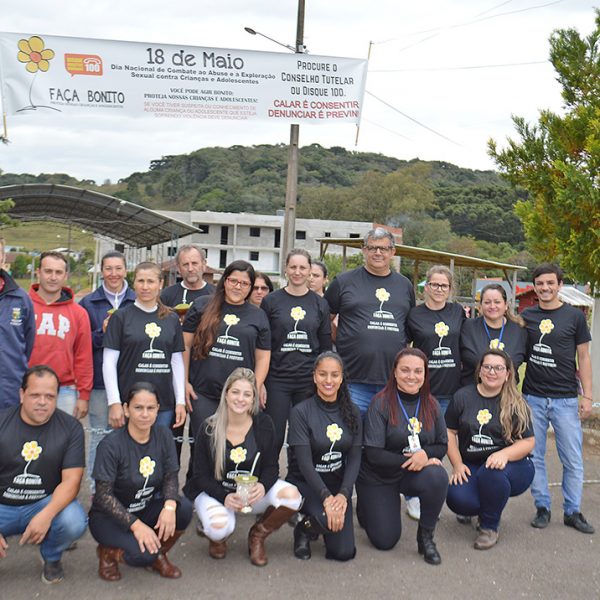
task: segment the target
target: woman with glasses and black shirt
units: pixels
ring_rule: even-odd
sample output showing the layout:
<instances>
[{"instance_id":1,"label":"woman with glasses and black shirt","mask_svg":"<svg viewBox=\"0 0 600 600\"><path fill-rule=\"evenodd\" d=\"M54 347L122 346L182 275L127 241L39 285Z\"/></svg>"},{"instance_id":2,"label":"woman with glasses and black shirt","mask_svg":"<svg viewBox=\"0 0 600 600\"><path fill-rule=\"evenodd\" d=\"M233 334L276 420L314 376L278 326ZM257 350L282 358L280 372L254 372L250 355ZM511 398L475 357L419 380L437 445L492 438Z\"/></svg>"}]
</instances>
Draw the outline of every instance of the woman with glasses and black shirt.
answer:
<instances>
[{"instance_id":1,"label":"woman with glasses and black shirt","mask_svg":"<svg viewBox=\"0 0 600 600\"><path fill-rule=\"evenodd\" d=\"M529 456L535 446L529 408L515 384L515 375L513 362L506 352L495 349L485 351L476 369L477 384L464 387L456 392L445 416L448 432L448 453L453 469L447 496L447 503L450 509L460 515L479 515L478 535L473 546L481 550L489 549L497 543L500 518L509 497L520 495L528 489L534 477L534 468Z\"/></svg>"},{"instance_id":2,"label":"woman with glasses and black shirt","mask_svg":"<svg viewBox=\"0 0 600 600\"><path fill-rule=\"evenodd\" d=\"M270 278L264 273L256 271L255 274L255 281L252 287L252 291L248 299L248 302L260 308L263 299L268 295L274 291L274 287Z\"/></svg>"},{"instance_id":3,"label":"woman with glasses and black shirt","mask_svg":"<svg viewBox=\"0 0 600 600\"><path fill-rule=\"evenodd\" d=\"M193 430L198 432L203 421L216 412L224 383L233 370L239 367L244 367L255 371L257 388L261 391L269 369L270 355L270 333L269 324L264 312L247 301L255 281L255 269L247 262L238 259L226 267L213 295L197 299L187 314L183 326L185 347L184 358L187 376L186 399Z\"/></svg>"}]
</instances>

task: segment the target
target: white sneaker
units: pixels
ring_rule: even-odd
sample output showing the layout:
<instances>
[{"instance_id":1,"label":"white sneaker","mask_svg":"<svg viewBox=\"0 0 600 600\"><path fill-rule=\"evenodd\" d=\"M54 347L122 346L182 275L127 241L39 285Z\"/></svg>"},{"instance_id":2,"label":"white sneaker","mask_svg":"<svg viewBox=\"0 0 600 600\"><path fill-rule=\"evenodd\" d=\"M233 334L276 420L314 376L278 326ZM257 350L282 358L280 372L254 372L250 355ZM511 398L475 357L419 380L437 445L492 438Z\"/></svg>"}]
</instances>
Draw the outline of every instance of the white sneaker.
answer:
<instances>
[{"instance_id":1,"label":"white sneaker","mask_svg":"<svg viewBox=\"0 0 600 600\"><path fill-rule=\"evenodd\" d=\"M406 511L410 518L419 522L420 518L420 502L418 497L405 497L406 505Z\"/></svg>"}]
</instances>

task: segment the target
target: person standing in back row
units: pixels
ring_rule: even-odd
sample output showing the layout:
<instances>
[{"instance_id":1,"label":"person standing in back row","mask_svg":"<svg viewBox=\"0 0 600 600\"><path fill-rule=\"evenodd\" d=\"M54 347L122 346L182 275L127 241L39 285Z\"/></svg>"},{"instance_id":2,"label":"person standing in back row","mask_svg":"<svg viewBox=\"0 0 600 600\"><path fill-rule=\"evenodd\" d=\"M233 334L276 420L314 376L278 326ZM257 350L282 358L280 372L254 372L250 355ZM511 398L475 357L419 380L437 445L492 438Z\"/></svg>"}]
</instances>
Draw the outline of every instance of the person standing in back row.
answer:
<instances>
[{"instance_id":1,"label":"person standing in back row","mask_svg":"<svg viewBox=\"0 0 600 600\"><path fill-rule=\"evenodd\" d=\"M531 489L537 511L531 525L541 529L548 526L551 516L551 498L549 493L545 459L547 432L549 423L553 425L557 451L563 467L562 489L563 493L564 524L583 533L592 534L595 530L586 520L580 511L583 488L583 436L580 420L590 416L592 408L592 376L589 343L591 338L583 312L569 305L563 304L558 295L563 283L563 272L557 265L545 263L538 266L533 273L534 288L540 305L526 309L521 313L526 323L528 338L528 362L523 389L524 396L532 411L535 442L533 458L535 473ZM577 363L579 368L579 378L582 389L578 400Z\"/></svg>"},{"instance_id":2,"label":"person standing in back row","mask_svg":"<svg viewBox=\"0 0 600 600\"><path fill-rule=\"evenodd\" d=\"M338 315L339 321L335 343L348 375L349 388L352 400L358 407L363 418L374 395L383 389L389 375L395 356L408 342L406 323L410 309L415 306L415 295L411 283L407 278L391 269L390 262L395 253L394 235L382 228L377 228L368 232L364 239L363 253L365 265L336 277L325 293L332 315Z\"/></svg>"}]
</instances>

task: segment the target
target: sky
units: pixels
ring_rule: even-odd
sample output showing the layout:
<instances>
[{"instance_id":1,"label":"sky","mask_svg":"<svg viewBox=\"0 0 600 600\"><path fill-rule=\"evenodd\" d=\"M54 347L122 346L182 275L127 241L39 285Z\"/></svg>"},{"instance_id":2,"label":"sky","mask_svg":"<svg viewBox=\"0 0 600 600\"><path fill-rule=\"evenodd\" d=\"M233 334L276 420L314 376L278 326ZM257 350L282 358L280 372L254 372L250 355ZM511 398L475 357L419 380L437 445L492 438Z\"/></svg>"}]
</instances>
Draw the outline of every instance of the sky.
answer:
<instances>
[{"instance_id":1,"label":"sky","mask_svg":"<svg viewBox=\"0 0 600 600\"><path fill-rule=\"evenodd\" d=\"M502 145L514 134L511 114L535 122L540 109L561 110L560 89L548 59L550 34L557 28L576 28L583 36L593 31L595 15L593 1L585 0L430 0L423 3L394 0L306 0L305 41L309 54L365 58L372 42L361 127L356 145L356 126L349 124L301 125L300 145L342 146L351 151L379 153L401 159L441 160L471 169L491 169L495 166L487 154L487 141L491 136ZM8 144L0 145L0 170L6 173L67 173L81 179L116 182L134 172L147 170L151 160L167 155L189 153L202 147L289 143L289 126L282 123L185 121L108 115L67 117L51 123L42 113L8 117ZM1 30L14 33L55 35L266 51L283 50L270 41L244 32L246 25L291 46L295 44L297 0L180 0L173 2L150 0L107 1L55 0L50 3L36 3L34 10L22 3L4 2Z\"/></svg>"}]
</instances>

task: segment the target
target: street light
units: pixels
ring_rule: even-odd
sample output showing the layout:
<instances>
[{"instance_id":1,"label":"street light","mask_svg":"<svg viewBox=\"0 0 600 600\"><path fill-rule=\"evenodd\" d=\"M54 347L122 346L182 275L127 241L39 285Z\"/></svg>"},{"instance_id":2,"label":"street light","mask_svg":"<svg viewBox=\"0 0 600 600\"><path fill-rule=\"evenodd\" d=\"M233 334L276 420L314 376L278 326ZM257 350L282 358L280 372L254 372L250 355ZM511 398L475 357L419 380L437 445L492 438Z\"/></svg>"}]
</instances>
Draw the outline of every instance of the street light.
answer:
<instances>
[{"instance_id":1,"label":"street light","mask_svg":"<svg viewBox=\"0 0 600 600\"><path fill-rule=\"evenodd\" d=\"M298 152L299 140L299 124L291 124L290 129L290 140L288 152L288 162L284 219L280 258L280 278L283 278L285 270L285 262L287 255L294 245L295 241L295 229L298 183L298 170L299 156ZM303 53L307 50L304 45L304 26L305 0L298 0L296 43L295 48L277 41L249 27L243 28L252 35L259 35L297 53Z\"/></svg>"}]
</instances>

